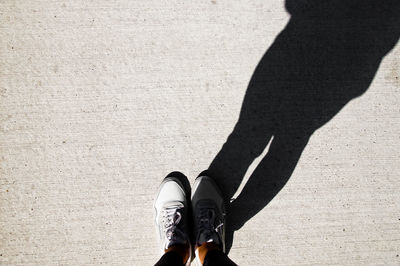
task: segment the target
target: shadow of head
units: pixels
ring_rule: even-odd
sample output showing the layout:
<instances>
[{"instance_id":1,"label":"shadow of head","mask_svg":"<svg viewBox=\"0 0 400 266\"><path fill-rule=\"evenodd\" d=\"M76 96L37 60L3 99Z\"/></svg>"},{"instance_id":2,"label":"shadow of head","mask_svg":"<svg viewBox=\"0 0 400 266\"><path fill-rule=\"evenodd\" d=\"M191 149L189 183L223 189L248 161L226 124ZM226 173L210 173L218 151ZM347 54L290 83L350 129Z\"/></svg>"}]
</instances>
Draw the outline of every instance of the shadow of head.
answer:
<instances>
[{"instance_id":1,"label":"shadow of head","mask_svg":"<svg viewBox=\"0 0 400 266\"><path fill-rule=\"evenodd\" d=\"M264 150L273 136L268 152L252 174L237 199L229 204L227 221L228 231L227 247L232 244L233 231L238 230L247 221L267 205L282 188L290 177L306 144L313 133L336 115L348 102L364 93L372 82L382 59L397 43L400 33L400 0L375 1L367 0L286 0L286 8L291 15L289 22L263 56L254 72L246 92L237 124L220 151L211 164L209 169L224 193L227 203L238 188L249 166Z\"/></svg>"}]
</instances>

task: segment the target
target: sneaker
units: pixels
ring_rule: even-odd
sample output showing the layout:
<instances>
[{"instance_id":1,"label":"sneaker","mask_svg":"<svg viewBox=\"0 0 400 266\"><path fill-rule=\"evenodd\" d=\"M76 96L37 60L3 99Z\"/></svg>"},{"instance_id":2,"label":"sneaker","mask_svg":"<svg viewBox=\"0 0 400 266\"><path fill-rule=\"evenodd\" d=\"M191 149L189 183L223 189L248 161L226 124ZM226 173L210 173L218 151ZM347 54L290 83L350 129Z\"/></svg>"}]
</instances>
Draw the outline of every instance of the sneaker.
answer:
<instances>
[{"instance_id":1,"label":"sneaker","mask_svg":"<svg viewBox=\"0 0 400 266\"><path fill-rule=\"evenodd\" d=\"M190 238L190 214L189 212L190 208L189 203L190 189L190 185L185 175L179 172L172 172L163 180L160 186L159 191L154 203L156 231L157 231L160 245L161 254L164 254L165 250L174 245L182 244L184 245L188 245L189 249L189 258L186 265L190 265L192 257L192 250Z\"/></svg>"},{"instance_id":2,"label":"sneaker","mask_svg":"<svg viewBox=\"0 0 400 266\"><path fill-rule=\"evenodd\" d=\"M215 181L204 171L196 178L192 195L192 207L194 223L195 239L195 244L197 247L205 243L212 243L218 245L224 253L225 251L225 208L222 195Z\"/></svg>"}]
</instances>

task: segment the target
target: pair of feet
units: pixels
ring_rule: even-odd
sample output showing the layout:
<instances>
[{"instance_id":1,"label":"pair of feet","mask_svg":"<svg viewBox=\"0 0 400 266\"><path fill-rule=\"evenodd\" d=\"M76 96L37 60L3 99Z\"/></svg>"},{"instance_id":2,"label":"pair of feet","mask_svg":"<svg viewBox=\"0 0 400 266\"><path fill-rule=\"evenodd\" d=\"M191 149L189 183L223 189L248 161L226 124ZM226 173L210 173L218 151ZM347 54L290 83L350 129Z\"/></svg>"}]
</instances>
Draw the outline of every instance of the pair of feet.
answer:
<instances>
[{"instance_id":1,"label":"pair of feet","mask_svg":"<svg viewBox=\"0 0 400 266\"><path fill-rule=\"evenodd\" d=\"M190 184L186 176L179 172L172 172L163 180L160 186L159 191L154 203L156 228L160 240L162 253L178 247L178 250L184 250L184 261L188 266L194 258L192 249L195 250L197 264L202 264L207 249L219 249L225 252L225 209L222 195L214 180L204 170L196 179L191 193Z\"/></svg>"}]
</instances>

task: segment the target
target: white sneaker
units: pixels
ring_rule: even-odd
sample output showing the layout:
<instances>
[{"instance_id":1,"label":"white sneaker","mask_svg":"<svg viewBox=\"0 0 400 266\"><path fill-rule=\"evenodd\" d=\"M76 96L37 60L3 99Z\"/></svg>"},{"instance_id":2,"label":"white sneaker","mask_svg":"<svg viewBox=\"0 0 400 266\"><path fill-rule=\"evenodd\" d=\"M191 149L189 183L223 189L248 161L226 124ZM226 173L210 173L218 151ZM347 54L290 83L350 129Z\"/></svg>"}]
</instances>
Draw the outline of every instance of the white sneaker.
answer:
<instances>
[{"instance_id":1,"label":"white sneaker","mask_svg":"<svg viewBox=\"0 0 400 266\"><path fill-rule=\"evenodd\" d=\"M195 238L195 245L199 246L205 243L209 243L211 242L221 247L222 251L225 252L225 207L222 195L217 185L213 179L207 175L207 171L204 171L196 178L192 195L192 207L194 224Z\"/></svg>"},{"instance_id":2,"label":"white sneaker","mask_svg":"<svg viewBox=\"0 0 400 266\"><path fill-rule=\"evenodd\" d=\"M190 265L192 258L192 250L190 238L190 216L189 207L190 184L186 177L181 172L172 172L163 180L160 186L159 191L154 203L155 215L155 223L160 245L161 254L164 254L165 250L169 248L170 246L178 244L188 245L190 254L186 265Z\"/></svg>"}]
</instances>

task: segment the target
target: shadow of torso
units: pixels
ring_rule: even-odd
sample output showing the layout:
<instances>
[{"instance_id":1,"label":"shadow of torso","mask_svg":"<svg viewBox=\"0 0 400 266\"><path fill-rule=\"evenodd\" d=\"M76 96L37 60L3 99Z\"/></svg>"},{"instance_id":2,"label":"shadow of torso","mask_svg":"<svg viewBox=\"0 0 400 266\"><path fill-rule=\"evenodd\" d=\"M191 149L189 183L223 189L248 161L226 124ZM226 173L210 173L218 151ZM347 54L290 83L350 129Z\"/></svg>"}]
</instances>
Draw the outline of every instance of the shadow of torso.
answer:
<instances>
[{"instance_id":1,"label":"shadow of torso","mask_svg":"<svg viewBox=\"0 0 400 266\"><path fill-rule=\"evenodd\" d=\"M228 220L232 230L236 230L265 206L281 189L290 177L306 144L313 133L331 119L351 100L361 95L367 90L373 79L382 59L396 44L400 34L400 0L375 1L367 0L286 0L286 7L291 16L290 20L260 61L250 81L236 126L221 150L211 164L209 169L224 193L228 202L239 186L247 169L256 157L260 155L273 137L268 153L252 174L238 198L230 204Z\"/></svg>"},{"instance_id":2,"label":"shadow of torso","mask_svg":"<svg viewBox=\"0 0 400 266\"><path fill-rule=\"evenodd\" d=\"M390 6L387 1L303 1L287 1L287 7L292 16L287 26L279 35L259 63L250 82L243 104L240 120L253 120L254 124L263 123L269 123L268 128L275 132L289 129L311 133L331 119L348 102L366 91L372 80L384 55L393 48L399 36L399 30L400 16L394 7L400 5L392 1ZM257 121L253 118L257 112L261 112L261 116L256 115Z\"/></svg>"}]
</instances>

